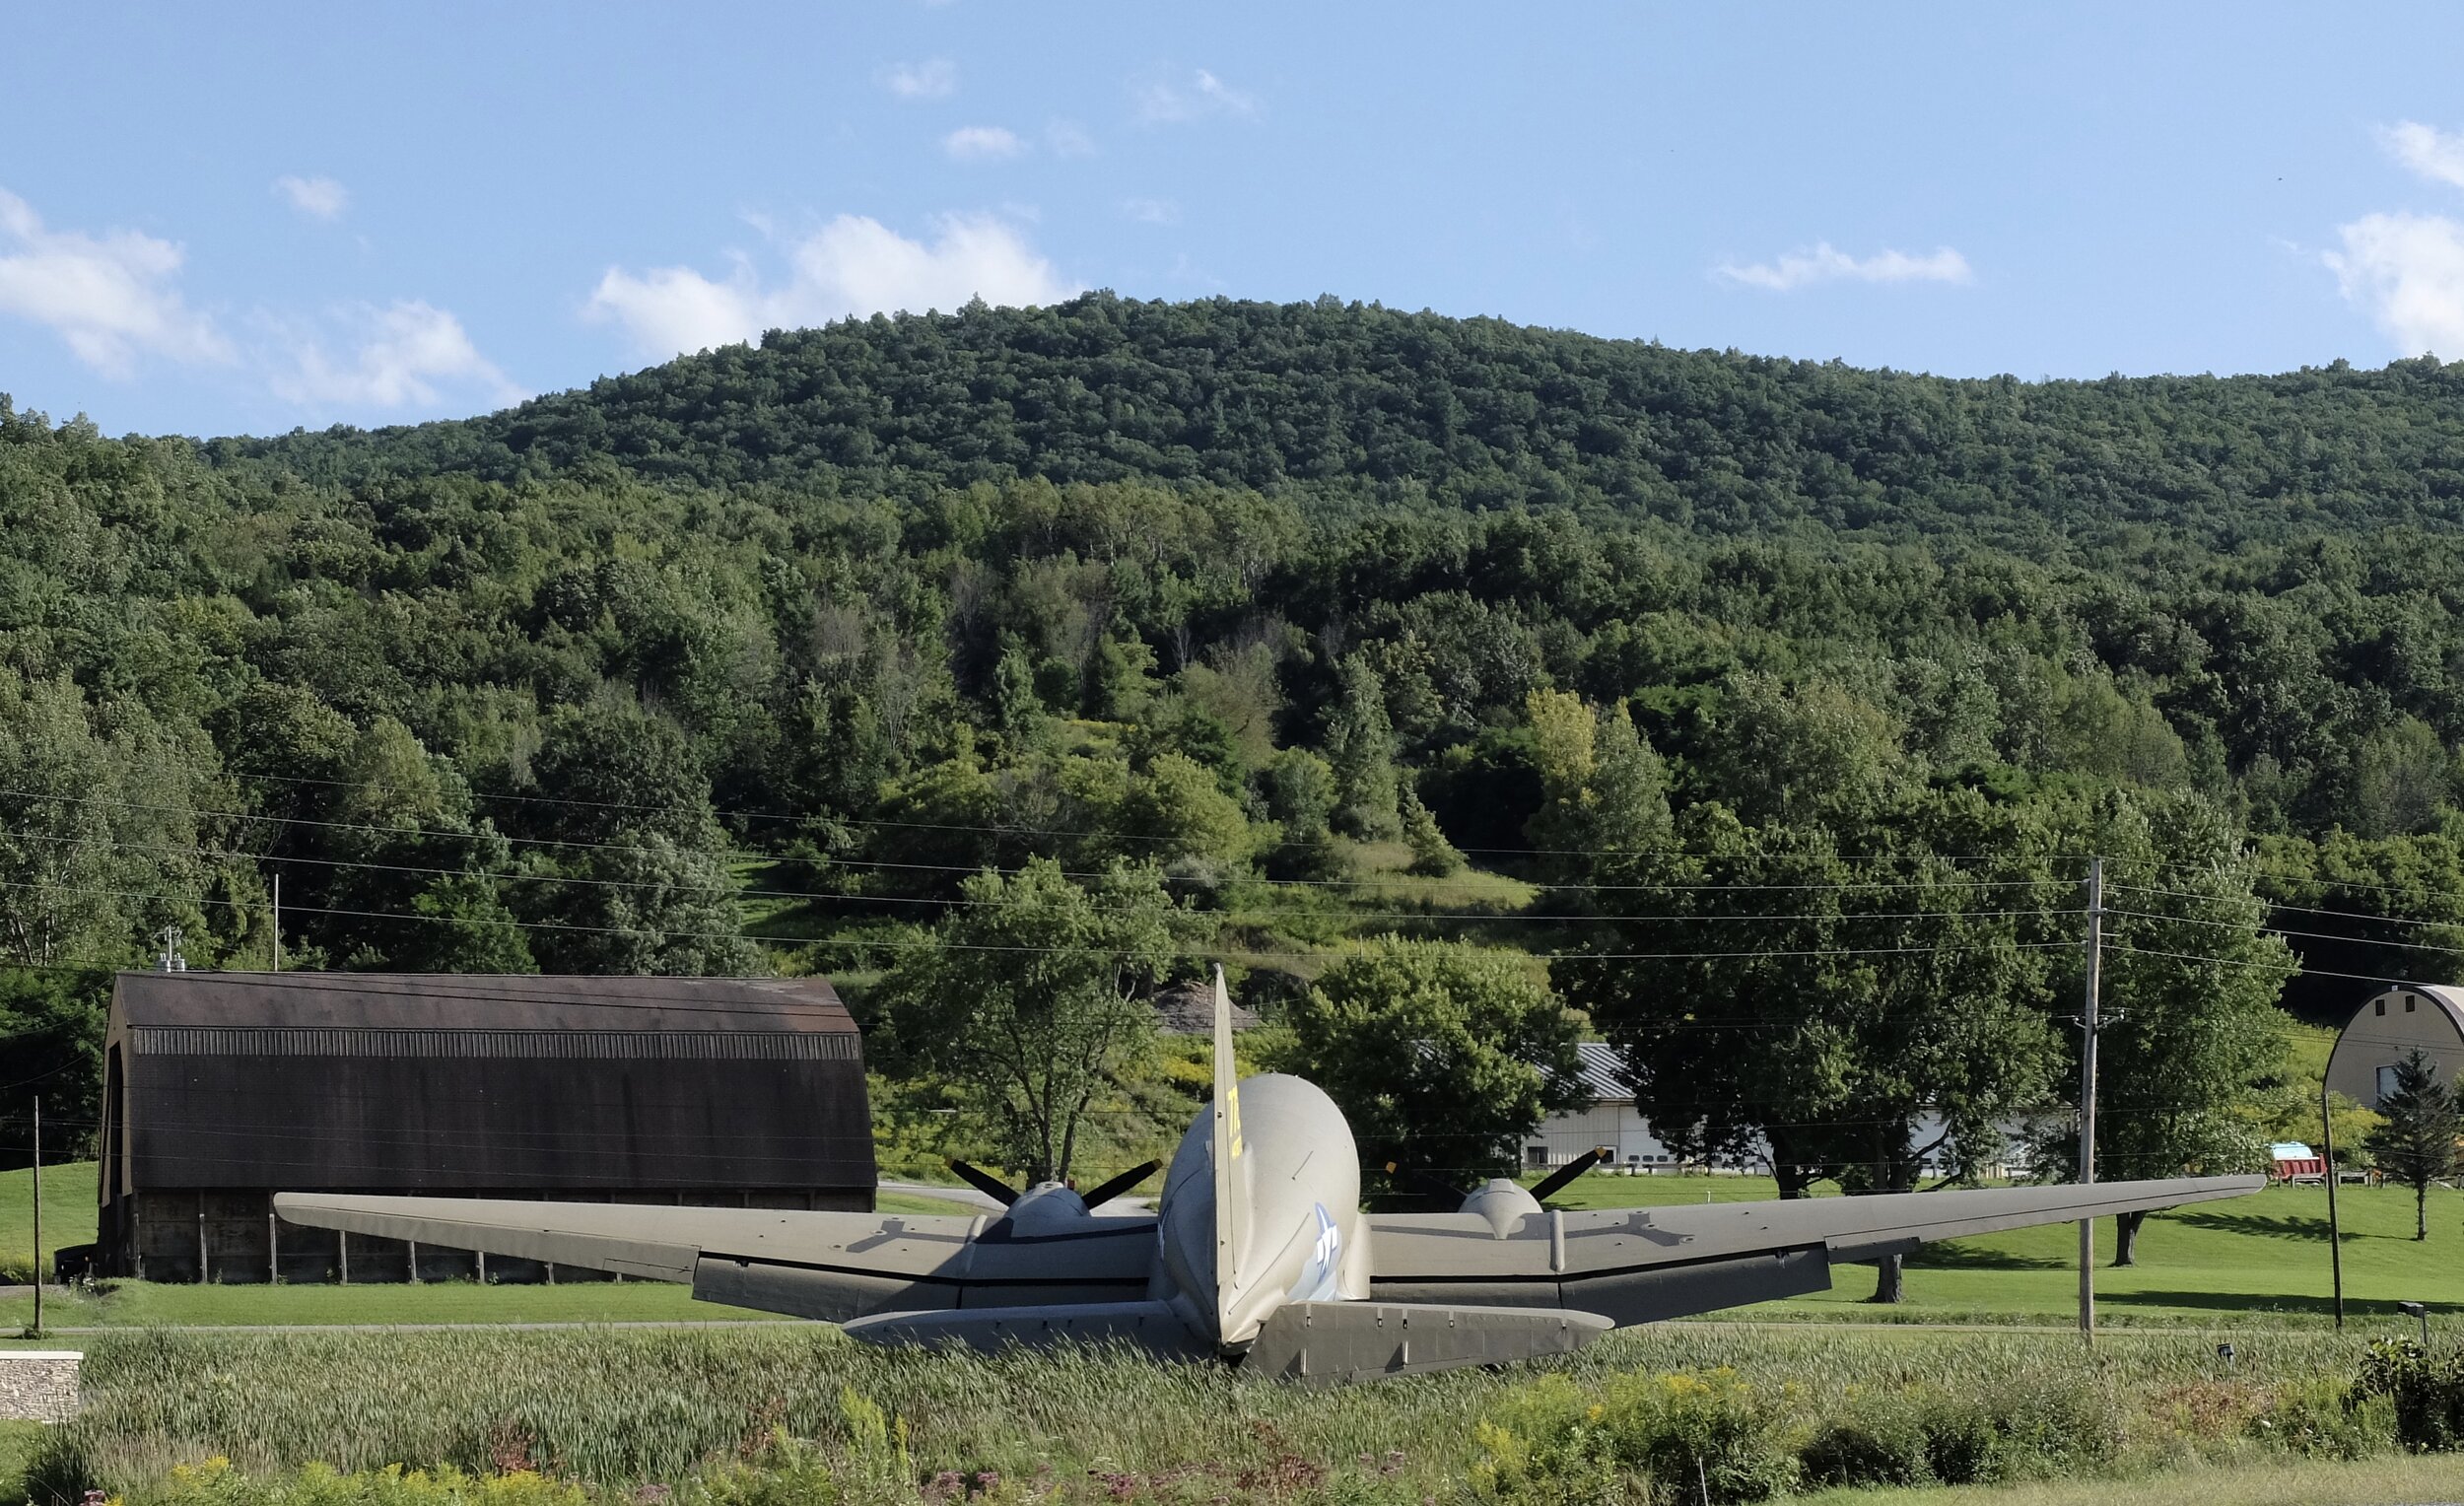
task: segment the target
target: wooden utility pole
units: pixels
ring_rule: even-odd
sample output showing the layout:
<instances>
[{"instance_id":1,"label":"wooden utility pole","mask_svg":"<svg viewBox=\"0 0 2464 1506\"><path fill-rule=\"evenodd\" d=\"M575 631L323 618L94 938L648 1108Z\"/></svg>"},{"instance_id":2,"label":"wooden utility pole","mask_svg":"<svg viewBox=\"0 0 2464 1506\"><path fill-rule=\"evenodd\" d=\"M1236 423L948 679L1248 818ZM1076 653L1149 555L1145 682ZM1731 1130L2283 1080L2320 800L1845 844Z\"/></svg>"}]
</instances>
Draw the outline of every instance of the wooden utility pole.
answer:
<instances>
[{"instance_id":1,"label":"wooden utility pole","mask_svg":"<svg viewBox=\"0 0 2464 1506\"><path fill-rule=\"evenodd\" d=\"M44 1266L41 1227L41 1097L37 1095L34 1098L33 1164L32 1171L33 1193L34 1268L34 1313L32 1331L38 1337L42 1332L42 1313Z\"/></svg>"},{"instance_id":2,"label":"wooden utility pole","mask_svg":"<svg viewBox=\"0 0 2464 1506\"><path fill-rule=\"evenodd\" d=\"M2093 1186L2094 1166L2097 1045L2103 907L2101 857L2091 857L2087 884L2087 911L2088 923L2083 1028L2079 1169L2082 1186ZM2085 1341L2092 1342L2095 1327L2093 1271L2094 1246L2092 1216L2079 1222L2079 1326Z\"/></svg>"},{"instance_id":3,"label":"wooden utility pole","mask_svg":"<svg viewBox=\"0 0 2464 1506\"><path fill-rule=\"evenodd\" d=\"M271 953L272 957L272 971L279 973L282 969L281 893L281 875L278 871L272 878Z\"/></svg>"},{"instance_id":4,"label":"wooden utility pole","mask_svg":"<svg viewBox=\"0 0 2464 1506\"><path fill-rule=\"evenodd\" d=\"M2337 1189L2339 1179L2332 1134L2332 1120L2327 1084L2322 1080L2321 1097L2322 1125L2322 1147L2324 1152L2330 1236L2334 1325L2340 1332L2344 1326L2344 1306L2341 1271L2341 1239Z\"/></svg>"}]
</instances>

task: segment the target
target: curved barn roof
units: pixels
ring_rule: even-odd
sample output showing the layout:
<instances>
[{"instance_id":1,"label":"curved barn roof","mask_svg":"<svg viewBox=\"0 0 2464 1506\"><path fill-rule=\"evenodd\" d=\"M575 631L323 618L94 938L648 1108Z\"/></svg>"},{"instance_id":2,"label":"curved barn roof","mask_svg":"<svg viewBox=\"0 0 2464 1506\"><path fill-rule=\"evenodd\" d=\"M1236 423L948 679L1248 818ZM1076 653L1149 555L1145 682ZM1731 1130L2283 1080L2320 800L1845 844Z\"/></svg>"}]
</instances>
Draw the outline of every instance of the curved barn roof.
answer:
<instances>
[{"instance_id":1,"label":"curved barn roof","mask_svg":"<svg viewBox=\"0 0 2464 1506\"><path fill-rule=\"evenodd\" d=\"M2365 1019L2378 1017L2372 1007L2377 1001L2410 993L2417 994L2439 1009L2460 1037L2464 1037L2464 987L2414 983L2391 984L2374 993L2358 1006L2339 1038L2339 1047L2348 1038L2363 1044L2368 1033L2361 1028Z\"/></svg>"},{"instance_id":2,"label":"curved barn roof","mask_svg":"<svg viewBox=\"0 0 2464 1506\"><path fill-rule=\"evenodd\" d=\"M2464 1068L2464 986L2406 983L2389 984L2362 1000L2338 1035L2325 1071L2326 1086L2364 1104L2377 1101L2376 1069L2400 1059L2405 1051L2418 1046L2437 1059L2451 1080ZM2410 994L2429 1006L2422 1012L2380 1008Z\"/></svg>"},{"instance_id":3,"label":"curved barn roof","mask_svg":"<svg viewBox=\"0 0 2464 1506\"><path fill-rule=\"evenodd\" d=\"M118 976L114 1009L129 1026L491 1030L582 1029L623 1032L816 1032L854 1034L857 1027L826 979L755 979L320 973L130 972Z\"/></svg>"}]
</instances>

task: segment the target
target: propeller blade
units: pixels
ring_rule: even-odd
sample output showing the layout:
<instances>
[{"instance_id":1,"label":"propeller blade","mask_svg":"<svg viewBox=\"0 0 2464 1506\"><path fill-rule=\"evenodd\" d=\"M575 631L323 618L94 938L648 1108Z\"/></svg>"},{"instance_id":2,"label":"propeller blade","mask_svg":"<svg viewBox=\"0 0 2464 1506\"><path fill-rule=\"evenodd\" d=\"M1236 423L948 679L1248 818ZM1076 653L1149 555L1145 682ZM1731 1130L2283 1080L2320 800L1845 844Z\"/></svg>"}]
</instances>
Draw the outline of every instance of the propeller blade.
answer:
<instances>
[{"instance_id":1,"label":"propeller blade","mask_svg":"<svg viewBox=\"0 0 2464 1506\"><path fill-rule=\"evenodd\" d=\"M975 1189L995 1199L1005 1207L1013 1204L1020 1193L984 1171L962 1160L952 1159L947 1162L949 1168Z\"/></svg>"},{"instance_id":2,"label":"propeller blade","mask_svg":"<svg viewBox=\"0 0 2464 1506\"><path fill-rule=\"evenodd\" d=\"M1385 1162L1385 1170L1397 1186L1409 1189L1425 1196L1458 1204L1470 1195L1468 1191L1431 1172L1417 1169L1399 1172L1397 1162Z\"/></svg>"},{"instance_id":3,"label":"propeller blade","mask_svg":"<svg viewBox=\"0 0 2464 1506\"><path fill-rule=\"evenodd\" d=\"M1573 1183L1579 1177L1609 1157L1610 1152L1605 1148L1597 1147L1569 1161L1533 1188L1532 1195L1536 1200L1544 1200Z\"/></svg>"},{"instance_id":4,"label":"propeller blade","mask_svg":"<svg viewBox=\"0 0 2464 1506\"><path fill-rule=\"evenodd\" d=\"M1131 1190L1161 1168L1161 1162L1151 1159L1103 1183L1084 1196L1083 1201L1088 1208L1092 1209Z\"/></svg>"}]
</instances>

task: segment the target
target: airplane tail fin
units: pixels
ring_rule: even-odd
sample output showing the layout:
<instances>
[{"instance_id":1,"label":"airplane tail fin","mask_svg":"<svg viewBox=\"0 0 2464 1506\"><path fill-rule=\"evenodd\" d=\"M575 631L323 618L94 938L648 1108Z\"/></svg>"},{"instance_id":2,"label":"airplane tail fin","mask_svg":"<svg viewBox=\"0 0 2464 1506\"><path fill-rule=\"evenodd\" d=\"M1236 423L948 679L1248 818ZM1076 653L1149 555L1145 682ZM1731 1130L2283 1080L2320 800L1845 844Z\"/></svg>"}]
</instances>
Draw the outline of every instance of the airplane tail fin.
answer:
<instances>
[{"instance_id":1,"label":"airplane tail fin","mask_svg":"<svg viewBox=\"0 0 2464 1506\"><path fill-rule=\"evenodd\" d=\"M1222 1333L1241 1285L1240 1261L1246 1234L1248 1179L1241 1161L1244 1152L1231 1023L1231 1005L1221 965L1215 968L1213 1002L1213 1096L1210 1130L1215 1243L1215 1302L1218 1332Z\"/></svg>"}]
</instances>

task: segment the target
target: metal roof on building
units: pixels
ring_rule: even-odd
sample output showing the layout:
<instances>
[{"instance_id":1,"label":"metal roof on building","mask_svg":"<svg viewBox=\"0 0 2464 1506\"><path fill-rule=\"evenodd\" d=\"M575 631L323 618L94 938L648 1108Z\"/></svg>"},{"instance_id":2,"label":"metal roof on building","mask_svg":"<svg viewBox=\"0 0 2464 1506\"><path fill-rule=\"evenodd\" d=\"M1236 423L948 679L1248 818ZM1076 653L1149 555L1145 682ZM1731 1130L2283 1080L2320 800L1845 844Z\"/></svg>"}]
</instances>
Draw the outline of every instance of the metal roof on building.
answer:
<instances>
[{"instance_id":1,"label":"metal roof on building","mask_svg":"<svg viewBox=\"0 0 2464 1506\"><path fill-rule=\"evenodd\" d=\"M1612 1046L1599 1042L1581 1042L1576 1045L1580 1060L1580 1081L1596 1105L1628 1103L1634 1094L1622 1077L1622 1060Z\"/></svg>"},{"instance_id":2,"label":"metal roof on building","mask_svg":"<svg viewBox=\"0 0 2464 1506\"><path fill-rule=\"evenodd\" d=\"M874 1166L859 1035L827 980L185 973L121 974L106 1037L107 1144L119 1187L398 1191L793 1189L871 1188Z\"/></svg>"}]
</instances>

